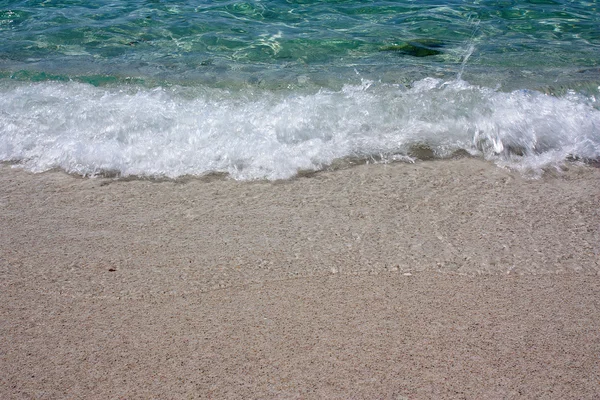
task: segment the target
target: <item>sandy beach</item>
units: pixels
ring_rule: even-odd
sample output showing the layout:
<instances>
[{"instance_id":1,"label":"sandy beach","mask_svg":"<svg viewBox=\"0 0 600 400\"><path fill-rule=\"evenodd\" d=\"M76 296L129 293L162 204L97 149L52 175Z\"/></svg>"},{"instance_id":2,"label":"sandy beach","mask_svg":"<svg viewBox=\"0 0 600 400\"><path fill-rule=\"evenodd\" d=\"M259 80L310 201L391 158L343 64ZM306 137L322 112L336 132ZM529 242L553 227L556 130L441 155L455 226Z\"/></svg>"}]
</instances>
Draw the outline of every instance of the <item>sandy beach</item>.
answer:
<instances>
[{"instance_id":1,"label":"sandy beach","mask_svg":"<svg viewBox=\"0 0 600 400\"><path fill-rule=\"evenodd\" d=\"M410 164L364 165L278 182L239 182L215 177L157 181L138 179L79 178L60 172L30 173L4 165L0 172L0 399L270 398L409 399L507 399L512 398L595 399L600 391L600 168L569 165L561 172L551 170L540 179L530 179L480 160L466 158Z\"/></svg>"}]
</instances>

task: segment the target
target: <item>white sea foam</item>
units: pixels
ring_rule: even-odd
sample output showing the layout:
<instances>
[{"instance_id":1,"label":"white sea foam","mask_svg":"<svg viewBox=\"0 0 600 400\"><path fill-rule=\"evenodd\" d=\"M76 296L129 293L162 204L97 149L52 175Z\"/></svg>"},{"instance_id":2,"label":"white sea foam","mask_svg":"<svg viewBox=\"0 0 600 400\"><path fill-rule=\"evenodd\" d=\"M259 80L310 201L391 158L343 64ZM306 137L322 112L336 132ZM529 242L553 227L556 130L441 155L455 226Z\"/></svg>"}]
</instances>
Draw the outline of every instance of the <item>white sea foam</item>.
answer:
<instances>
[{"instance_id":1,"label":"white sea foam","mask_svg":"<svg viewBox=\"0 0 600 400\"><path fill-rule=\"evenodd\" d=\"M339 91L322 90L314 93L264 91L253 89L232 92L210 88L101 88L79 83L46 82L42 83L0 82L0 161L14 161L33 172L57 168L83 175L113 172L123 175L178 177L184 175L199 175L211 172L228 172L235 180L292 178L299 170L318 170L340 158L351 157L391 160L401 158L415 147L426 146L438 157L445 157L460 149L493 160L501 165L535 172L550 165L556 165L567 158L600 159L600 113L597 100L573 93L559 98L526 89L507 93L471 85L461 80L449 82L428 78L414 83L410 88L364 81L362 85L348 85Z\"/></svg>"}]
</instances>

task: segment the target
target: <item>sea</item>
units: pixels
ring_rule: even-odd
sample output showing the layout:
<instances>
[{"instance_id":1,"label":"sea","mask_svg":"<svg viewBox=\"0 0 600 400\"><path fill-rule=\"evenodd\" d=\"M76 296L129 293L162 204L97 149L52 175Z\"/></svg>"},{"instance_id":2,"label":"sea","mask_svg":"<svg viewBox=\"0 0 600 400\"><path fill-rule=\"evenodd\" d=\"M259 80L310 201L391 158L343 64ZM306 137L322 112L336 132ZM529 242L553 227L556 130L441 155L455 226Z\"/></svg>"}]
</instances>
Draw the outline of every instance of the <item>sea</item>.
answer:
<instances>
[{"instance_id":1,"label":"sea","mask_svg":"<svg viewBox=\"0 0 600 400\"><path fill-rule=\"evenodd\" d=\"M100 176L164 178L218 174L237 180L278 180L359 163L417 162L462 156L476 157L535 177L569 162L594 163L600 159L600 2L596 0L405 0L390 1L316 0L192 1L134 0L0 0L0 162L35 172L58 170L87 177Z\"/></svg>"}]
</instances>

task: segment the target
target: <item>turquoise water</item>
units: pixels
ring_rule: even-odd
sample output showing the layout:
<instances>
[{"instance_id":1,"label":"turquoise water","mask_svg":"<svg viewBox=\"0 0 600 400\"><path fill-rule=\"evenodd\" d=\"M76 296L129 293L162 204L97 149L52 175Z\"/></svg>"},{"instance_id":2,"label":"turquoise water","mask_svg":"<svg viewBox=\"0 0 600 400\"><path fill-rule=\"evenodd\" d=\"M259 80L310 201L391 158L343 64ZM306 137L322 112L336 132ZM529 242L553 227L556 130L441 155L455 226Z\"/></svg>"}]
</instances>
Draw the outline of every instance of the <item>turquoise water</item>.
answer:
<instances>
[{"instance_id":1,"label":"turquoise water","mask_svg":"<svg viewBox=\"0 0 600 400\"><path fill-rule=\"evenodd\" d=\"M457 72L470 45L476 46L464 77L483 82L492 78L510 86L511 74L523 75L517 79L543 86L562 78L573 84L597 81L600 58L600 12L597 1L533 1L259 1L249 2L227 1L195 2L125 1L4 1L0 3L1 69L2 75L25 80L74 79L95 84L129 81L157 84L204 84L223 87L236 84L260 85L278 87L298 83L297 74L305 74L324 87L349 83L356 68L367 78L409 82L429 75L451 76Z\"/></svg>"},{"instance_id":2,"label":"turquoise water","mask_svg":"<svg viewBox=\"0 0 600 400\"><path fill-rule=\"evenodd\" d=\"M515 168L537 171L568 159L597 159L600 155L600 14L597 1L534 0L524 1L217 1L205 2L48 0L44 1L0 1L0 160L10 161L38 172L57 167L86 176L107 172L125 175L175 176L223 171L238 179L287 178L302 170L319 170L345 158L384 161L413 161L423 146L436 157L447 157L460 150Z\"/></svg>"}]
</instances>

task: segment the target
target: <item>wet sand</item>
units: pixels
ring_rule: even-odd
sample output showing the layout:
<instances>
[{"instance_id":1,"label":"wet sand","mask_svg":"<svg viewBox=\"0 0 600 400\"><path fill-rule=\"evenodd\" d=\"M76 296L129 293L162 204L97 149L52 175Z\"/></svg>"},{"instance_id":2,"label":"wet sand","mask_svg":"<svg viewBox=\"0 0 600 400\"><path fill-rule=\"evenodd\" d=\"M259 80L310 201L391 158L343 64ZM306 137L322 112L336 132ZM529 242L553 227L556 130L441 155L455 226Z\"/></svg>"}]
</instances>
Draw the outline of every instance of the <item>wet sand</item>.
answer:
<instances>
[{"instance_id":1,"label":"wet sand","mask_svg":"<svg viewBox=\"0 0 600 400\"><path fill-rule=\"evenodd\" d=\"M569 166L567 171L547 173L543 179L529 180L479 160L465 159L411 164L367 165L281 182L244 183L215 179L170 181L83 179L56 172L33 174L3 166L0 173L0 398L489 398L595 398L600 389L600 168Z\"/></svg>"}]
</instances>

